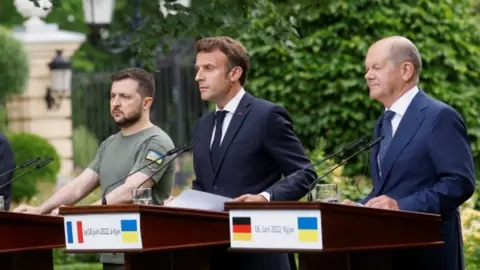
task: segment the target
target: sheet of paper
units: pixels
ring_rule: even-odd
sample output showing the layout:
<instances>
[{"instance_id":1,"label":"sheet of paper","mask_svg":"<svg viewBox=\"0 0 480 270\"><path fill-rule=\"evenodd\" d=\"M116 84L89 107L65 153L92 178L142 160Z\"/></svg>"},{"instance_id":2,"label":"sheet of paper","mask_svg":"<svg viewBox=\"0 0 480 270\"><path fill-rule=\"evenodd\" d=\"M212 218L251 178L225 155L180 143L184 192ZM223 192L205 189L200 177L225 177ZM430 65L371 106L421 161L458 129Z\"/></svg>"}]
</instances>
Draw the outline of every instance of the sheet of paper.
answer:
<instances>
[{"instance_id":1,"label":"sheet of paper","mask_svg":"<svg viewBox=\"0 0 480 270\"><path fill-rule=\"evenodd\" d=\"M205 210L224 211L224 203L232 200L233 199L213 194L195 190L188 189L183 191L180 195L176 196L172 201L165 205L165 206L185 208L198 209Z\"/></svg>"}]
</instances>

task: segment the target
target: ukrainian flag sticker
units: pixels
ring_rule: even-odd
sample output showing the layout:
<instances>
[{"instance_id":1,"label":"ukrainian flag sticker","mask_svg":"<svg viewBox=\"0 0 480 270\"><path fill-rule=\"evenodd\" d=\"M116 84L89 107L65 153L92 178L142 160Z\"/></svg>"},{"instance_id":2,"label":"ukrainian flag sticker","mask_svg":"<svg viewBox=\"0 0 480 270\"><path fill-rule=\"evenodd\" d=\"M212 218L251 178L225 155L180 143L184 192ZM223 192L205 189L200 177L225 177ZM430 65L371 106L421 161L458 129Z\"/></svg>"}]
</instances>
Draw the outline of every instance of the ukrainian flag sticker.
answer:
<instances>
[{"instance_id":1,"label":"ukrainian flag sticker","mask_svg":"<svg viewBox=\"0 0 480 270\"><path fill-rule=\"evenodd\" d=\"M146 155L146 159L151 161L155 161L156 164L160 165L162 164L164 159L164 155L161 154L153 150L148 150Z\"/></svg>"}]
</instances>

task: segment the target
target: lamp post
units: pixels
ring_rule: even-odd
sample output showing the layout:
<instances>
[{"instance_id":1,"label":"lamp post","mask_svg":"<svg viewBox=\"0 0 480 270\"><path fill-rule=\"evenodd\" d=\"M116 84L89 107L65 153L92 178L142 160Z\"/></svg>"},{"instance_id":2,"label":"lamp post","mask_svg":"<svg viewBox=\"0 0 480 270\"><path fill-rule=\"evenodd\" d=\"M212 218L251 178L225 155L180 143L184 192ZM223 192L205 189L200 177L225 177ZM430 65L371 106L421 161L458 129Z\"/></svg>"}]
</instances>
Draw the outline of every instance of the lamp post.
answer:
<instances>
[{"instance_id":1,"label":"lamp post","mask_svg":"<svg viewBox=\"0 0 480 270\"><path fill-rule=\"evenodd\" d=\"M51 71L51 86L47 88L47 92L45 98L46 103L49 110L54 109L58 109L61 103L61 99L71 92L72 72L71 63L62 56L62 50L57 50L56 55L52 61L48 65Z\"/></svg>"},{"instance_id":2,"label":"lamp post","mask_svg":"<svg viewBox=\"0 0 480 270\"><path fill-rule=\"evenodd\" d=\"M121 33L108 33L108 29L112 21L115 5L115 0L83 0L83 5L84 17L91 30L90 34L88 36L89 40L93 45L113 54L118 54L123 52L131 46L133 42L133 35L146 24L148 17L142 17L140 11L140 0L133 0L134 10L134 14L133 19L129 17L126 21L130 25L132 33L129 35L123 32ZM140 63L136 62L135 66L140 66Z\"/></svg>"}]
</instances>

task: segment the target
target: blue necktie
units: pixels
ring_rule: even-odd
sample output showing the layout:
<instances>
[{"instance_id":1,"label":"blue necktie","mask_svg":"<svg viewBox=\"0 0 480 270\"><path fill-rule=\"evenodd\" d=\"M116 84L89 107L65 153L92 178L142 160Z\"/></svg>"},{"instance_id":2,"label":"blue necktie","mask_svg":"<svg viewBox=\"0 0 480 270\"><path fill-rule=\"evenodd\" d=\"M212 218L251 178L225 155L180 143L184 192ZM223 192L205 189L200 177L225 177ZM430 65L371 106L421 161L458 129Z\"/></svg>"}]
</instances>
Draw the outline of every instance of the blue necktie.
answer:
<instances>
[{"instance_id":1,"label":"blue necktie","mask_svg":"<svg viewBox=\"0 0 480 270\"><path fill-rule=\"evenodd\" d=\"M218 168L220 161L221 157L220 144L222 136L222 129L224 120L226 115L228 111L217 111L216 114L216 122L214 138L211 148L211 159L214 171L216 171Z\"/></svg>"},{"instance_id":2,"label":"blue necktie","mask_svg":"<svg viewBox=\"0 0 480 270\"><path fill-rule=\"evenodd\" d=\"M395 116L395 112L388 110L384 113L384 114L382 122L381 132L381 136L383 136L384 137L380 144L380 148L378 153L378 157L380 165L383 163L383 160L391 142L393 133L391 121L394 116Z\"/></svg>"}]
</instances>

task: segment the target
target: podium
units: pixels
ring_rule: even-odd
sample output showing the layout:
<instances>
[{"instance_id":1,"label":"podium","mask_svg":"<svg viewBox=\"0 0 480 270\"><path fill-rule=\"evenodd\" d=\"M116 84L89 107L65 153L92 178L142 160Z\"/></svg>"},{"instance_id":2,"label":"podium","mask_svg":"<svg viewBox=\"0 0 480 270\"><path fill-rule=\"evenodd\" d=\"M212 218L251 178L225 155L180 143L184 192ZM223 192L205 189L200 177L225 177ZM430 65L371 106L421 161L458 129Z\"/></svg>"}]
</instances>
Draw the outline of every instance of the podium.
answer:
<instances>
[{"instance_id":1,"label":"podium","mask_svg":"<svg viewBox=\"0 0 480 270\"><path fill-rule=\"evenodd\" d=\"M60 214L64 217L66 252L75 253L125 253L125 269L151 269L152 265L157 269L194 270L209 269L209 261L210 248L221 246L228 248L229 240L228 213L161 206L128 204L128 205L87 206L75 207L60 207Z\"/></svg>"},{"instance_id":2,"label":"podium","mask_svg":"<svg viewBox=\"0 0 480 270\"><path fill-rule=\"evenodd\" d=\"M65 246L63 231L63 218L50 216L4 212L0 212L0 230L1 234L0 247L0 269L17 270L31 269L42 270L54 270L52 254L52 249L57 248L61 248Z\"/></svg>"},{"instance_id":3,"label":"podium","mask_svg":"<svg viewBox=\"0 0 480 270\"><path fill-rule=\"evenodd\" d=\"M257 203L237 203L227 202L224 207L229 213L231 251L266 252L291 252L299 253L299 270L321 269L326 270L355 270L359 269L380 270L386 270L391 269L391 253L393 249L441 245L445 243L440 238L440 225L441 219L439 215L411 212L375 209L358 206L350 206L338 204L315 202L279 202Z\"/></svg>"}]
</instances>

